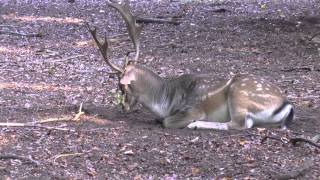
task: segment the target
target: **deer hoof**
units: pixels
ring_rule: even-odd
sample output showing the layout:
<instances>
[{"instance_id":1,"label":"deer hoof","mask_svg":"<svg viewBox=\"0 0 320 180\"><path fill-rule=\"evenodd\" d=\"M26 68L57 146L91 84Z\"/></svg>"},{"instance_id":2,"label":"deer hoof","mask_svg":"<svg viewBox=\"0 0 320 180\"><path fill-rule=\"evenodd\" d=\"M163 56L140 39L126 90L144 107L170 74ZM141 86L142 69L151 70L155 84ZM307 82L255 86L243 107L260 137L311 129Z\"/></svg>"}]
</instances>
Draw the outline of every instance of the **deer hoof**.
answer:
<instances>
[{"instance_id":1,"label":"deer hoof","mask_svg":"<svg viewBox=\"0 0 320 180\"><path fill-rule=\"evenodd\" d=\"M187 127L190 129L196 130L198 126L198 122L196 121L197 122L190 123Z\"/></svg>"}]
</instances>

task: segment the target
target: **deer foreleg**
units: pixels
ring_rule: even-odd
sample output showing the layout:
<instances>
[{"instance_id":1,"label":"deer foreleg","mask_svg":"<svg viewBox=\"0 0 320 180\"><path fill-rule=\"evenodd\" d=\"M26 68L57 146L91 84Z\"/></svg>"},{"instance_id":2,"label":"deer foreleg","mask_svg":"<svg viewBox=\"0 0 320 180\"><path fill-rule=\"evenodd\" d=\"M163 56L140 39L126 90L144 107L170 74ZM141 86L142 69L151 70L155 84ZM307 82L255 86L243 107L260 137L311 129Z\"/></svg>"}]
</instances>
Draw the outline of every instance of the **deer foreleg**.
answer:
<instances>
[{"instance_id":1,"label":"deer foreleg","mask_svg":"<svg viewBox=\"0 0 320 180\"><path fill-rule=\"evenodd\" d=\"M187 127L190 123L200 120L204 119L205 118L205 114L203 111L196 109L192 109L185 111L181 111L172 116L165 118L162 123L165 128L183 128Z\"/></svg>"}]
</instances>

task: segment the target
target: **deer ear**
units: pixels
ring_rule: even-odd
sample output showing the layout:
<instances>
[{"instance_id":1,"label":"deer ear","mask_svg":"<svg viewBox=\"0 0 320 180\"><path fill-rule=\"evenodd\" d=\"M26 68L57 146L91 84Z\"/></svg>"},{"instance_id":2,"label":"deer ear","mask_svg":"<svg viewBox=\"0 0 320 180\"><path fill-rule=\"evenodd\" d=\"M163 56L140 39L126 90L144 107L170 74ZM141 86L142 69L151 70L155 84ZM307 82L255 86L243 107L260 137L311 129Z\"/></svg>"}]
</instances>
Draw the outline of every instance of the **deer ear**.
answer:
<instances>
[{"instance_id":1,"label":"deer ear","mask_svg":"<svg viewBox=\"0 0 320 180\"><path fill-rule=\"evenodd\" d=\"M120 84L125 85L127 85L131 84L131 81L135 81L136 79L135 75L133 74L135 73L127 73L129 74L125 74L122 78L121 77Z\"/></svg>"}]
</instances>

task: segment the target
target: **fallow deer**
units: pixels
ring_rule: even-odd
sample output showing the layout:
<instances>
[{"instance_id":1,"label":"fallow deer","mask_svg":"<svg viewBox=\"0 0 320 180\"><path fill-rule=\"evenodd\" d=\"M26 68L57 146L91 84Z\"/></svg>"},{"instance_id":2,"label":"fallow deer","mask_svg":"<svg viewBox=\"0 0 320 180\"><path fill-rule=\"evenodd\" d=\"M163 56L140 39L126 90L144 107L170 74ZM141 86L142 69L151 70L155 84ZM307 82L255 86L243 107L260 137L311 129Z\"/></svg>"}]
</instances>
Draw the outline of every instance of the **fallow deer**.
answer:
<instances>
[{"instance_id":1,"label":"fallow deer","mask_svg":"<svg viewBox=\"0 0 320 180\"><path fill-rule=\"evenodd\" d=\"M126 23L131 39L135 46L136 52L135 61L126 64L121 68L110 62L107 56L108 43L106 38L104 43L99 42L97 36L96 29L88 28L99 49L105 61L109 64L111 68L117 71L119 76L119 85L124 97L123 107L127 111L134 107L136 103L140 103L160 119L165 128L169 128L214 129L228 130L231 129L243 129L255 127L268 127L275 126L285 128L292 122L294 115L293 106L284 97L278 87L263 78L251 75L237 75L229 80L221 81L218 84L212 75L196 75L188 74L177 77L169 78L162 78L151 70L135 63L139 55L139 38L140 26L136 24L134 16L130 12L128 8L113 3L109 5L120 12Z\"/></svg>"}]
</instances>

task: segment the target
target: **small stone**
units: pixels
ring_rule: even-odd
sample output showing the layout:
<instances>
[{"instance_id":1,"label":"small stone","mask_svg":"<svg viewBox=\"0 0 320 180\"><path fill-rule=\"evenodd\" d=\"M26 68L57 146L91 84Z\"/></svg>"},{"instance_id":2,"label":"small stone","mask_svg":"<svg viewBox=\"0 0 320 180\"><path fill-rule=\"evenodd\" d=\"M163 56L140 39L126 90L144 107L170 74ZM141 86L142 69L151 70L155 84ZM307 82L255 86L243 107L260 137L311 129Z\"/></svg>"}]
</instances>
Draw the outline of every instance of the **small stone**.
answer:
<instances>
[{"instance_id":1,"label":"small stone","mask_svg":"<svg viewBox=\"0 0 320 180\"><path fill-rule=\"evenodd\" d=\"M199 137L197 137L193 139L192 138L191 142L194 143L198 141L199 139Z\"/></svg>"},{"instance_id":2,"label":"small stone","mask_svg":"<svg viewBox=\"0 0 320 180\"><path fill-rule=\"evenodd\" d=\"M125 151L124 154L127 155L134 155L134 152L131 150L127 150L129 151Z\"/></svg>"},{"instance_id":3,"label":"small stone","mask_svg":"<svg viewBox=\"0 0 320 180\"><path fill-rule=\"evenodd\" d=\"M29 109L33 106L31 104L27 102L28 103L25 103L24 107L28 109Z\"/></svg>"}]
</instances>

